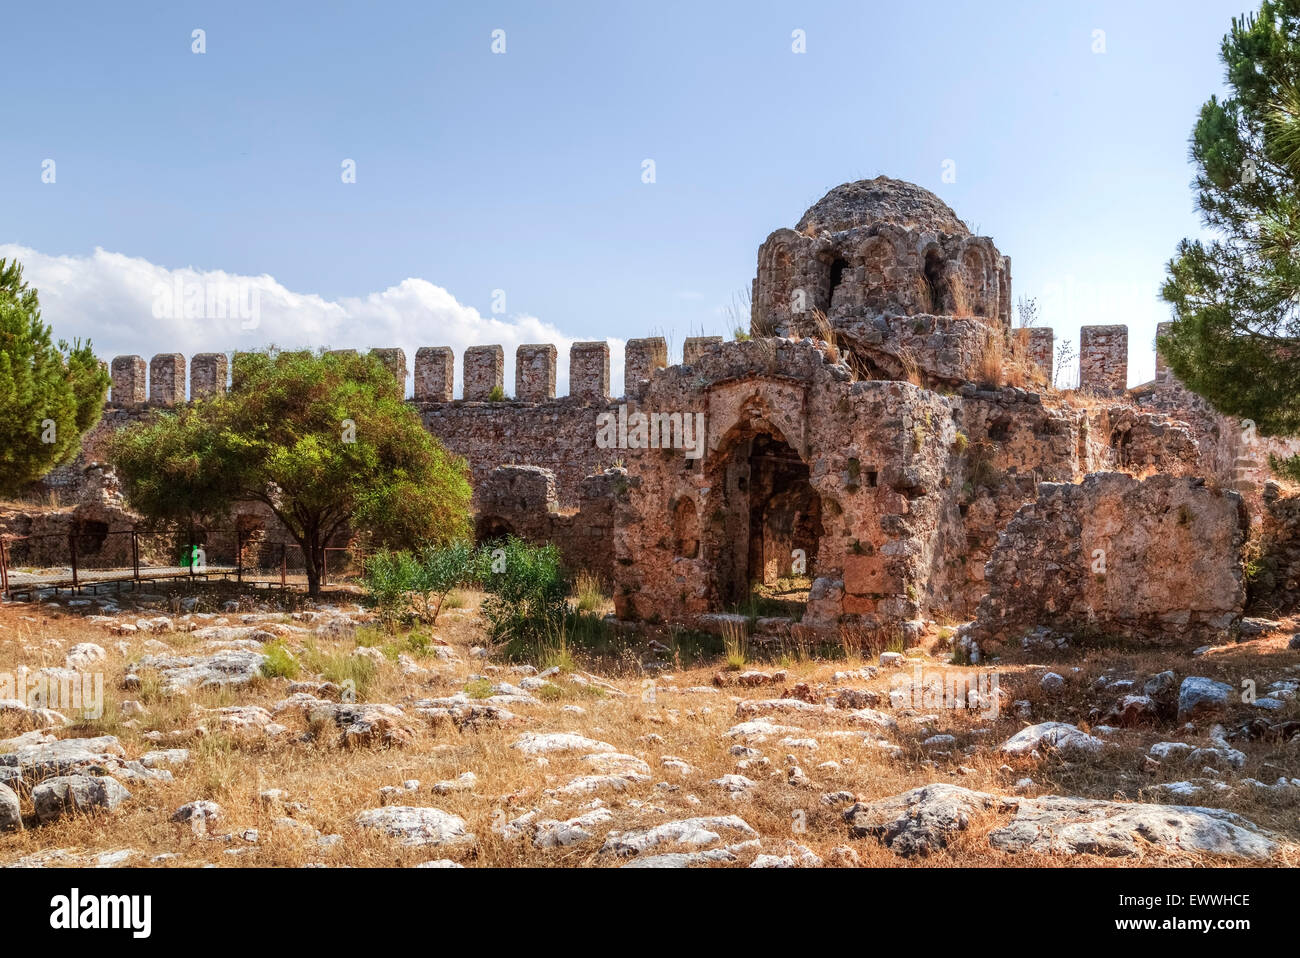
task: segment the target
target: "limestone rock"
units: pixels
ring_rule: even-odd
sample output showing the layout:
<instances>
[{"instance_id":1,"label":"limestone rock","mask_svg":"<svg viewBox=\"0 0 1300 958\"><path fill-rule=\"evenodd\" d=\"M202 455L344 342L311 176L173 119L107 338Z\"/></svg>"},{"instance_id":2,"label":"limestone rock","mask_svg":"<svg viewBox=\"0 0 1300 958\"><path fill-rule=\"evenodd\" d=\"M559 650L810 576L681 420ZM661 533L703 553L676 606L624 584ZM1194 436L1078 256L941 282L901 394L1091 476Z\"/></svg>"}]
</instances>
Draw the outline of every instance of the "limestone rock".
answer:
<instances>
[{"instance_id":1,"label":"limestone rock","mask_svg":"<svg viewBox=\"0 0 1300 958\"><path fill-rule=\"evenodd\" d=\"M924 856L944 847L954 834L967 828L973 816L999 804L994 796L957 786L939 783L928 785L882 800L855 804L842 813L854 837L876 837L887 847L903 857Z\"/></svg>"},{"instance_id":2,"label":"limestone rock","mask_svg":"<svg viewBox=\"0 0 1300 958\"><path fill-rule=\"evenodd\" d=\"M68 776L56 776L43 781L32 790L32 800L37 818L43 824L54 821L68 814L95 810L109 812L114 810L131 795L117 780L109 776L72 775Z\"/></svg>"},{"instance_id":3,"label":"limestone rock","mask_svg":"<svg viewBox=\"0 0 1300 958\"><path fill-rule=\"evenodd\" d=\"M1135 856L1151 849L1168 852L1190 852L1262 861L1271 858L1279 848L1276 838L1237 814L1217 809L1166 805L1135 804L1053 796L1020 801L1012 821L989 835L992 847L1011 852L1030 850L1043 853L1072 855Z\"/></svg>"},{"instance_id":4,"label":"limestone rock","mask_svg":"<svg viewBox=\"0 0 1300 958\"><path fill-rule=\"evenodd\" d=\"M1178 701L1178 721L1182 722L1208 714L1214 714L1226 711L1233 689L1229 685L1202 677L1189 676L1185 678L1179 690Z\"/></svg>"},{"instance_id":5,"label":"limestone rock","mask_svg":"<svg viewBox=\"0 0 1300 958\"><path fill-rule=\"evenodd\" d=\"M1042 748L1051 748L1063 753L1080 752L1088 753L1099 751L1103 746L1102 741L1081 731L1076 726L1060 722L1045 722L1022 729L1001 745L1000 750L1006 755L1027 755Z\"/></svg>"},{"instance_id":6,"label":"limestone rock","mask_svg":"<svg viewBox=\"0 0 1300 958\"><path fill-rule=\"evenodd\" d=\"M472 845L476 837L467 831L465 821L457 816L432 807L387 806L359 812L355 819L361 827L379 830L389 837L397 839L403 846L422 847L454 847Z\"/></svg>"}]
</instances>

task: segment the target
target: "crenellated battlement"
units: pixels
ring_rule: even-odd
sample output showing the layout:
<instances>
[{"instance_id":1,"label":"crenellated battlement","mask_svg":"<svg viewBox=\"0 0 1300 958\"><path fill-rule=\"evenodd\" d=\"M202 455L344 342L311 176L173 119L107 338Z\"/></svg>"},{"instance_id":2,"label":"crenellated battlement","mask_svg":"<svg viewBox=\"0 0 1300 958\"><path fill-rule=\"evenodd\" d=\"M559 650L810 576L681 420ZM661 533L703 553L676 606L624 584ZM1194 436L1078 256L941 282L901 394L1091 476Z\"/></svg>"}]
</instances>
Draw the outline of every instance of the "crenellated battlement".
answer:
<instances>
[{"instance_id":1,"label":"crenellated battlement","mask_svg":"<svg viewBox=\"0 0 1300 958\"><path fill-rule=\"evenodd\" d=\"M464 402L482 402L511 399L515 402L540 403L566 398L588 403L604 403L612 399L609 344L602 342L574 342L570 348L568 397L557 396L557 347L553 344L525 344L517 347L513 396L506 390L504 349L498 344L469 346L460 359ZM139 355L116 356L111 360L111 406L168 405L219 395L239 386L241 353L198 353L190 360L187 392L185 357L179 353L159 353L147 361ZM413 400L418 403L446 403L455 401L456 365L454 350L444 346L424 346L415 352ZM663 337L630 340L626 345L624 395L636 396L655 370L667 366L667 343ZM369 349L404 385L409 371L405 349L394 347ZM723 342L721 337L700 337L686 340L685 353L689 363L711 344ZM331 354L356 354L356 349L331 350Z\"/></svg>"},{"instance_id":2,"label":"crenellated battlement","mask_svg":"<svg viewBox=\"0 0 1300 958\"><path fill-rule=\"evenodd\" d=\"M610 377L610 348L606 342L574 342L570 347L568 396L557 395L557 347L553 344L523 344L516 348L513 393L506 388L504 347L496 344L469 346L459 358L463 400L455 400L457 365L455 351L447 346L424 346L415 350L411 399L417 403L484 402L509 400L518 403L543 403L567 399L585 404L604 403L616 397ZM204 352L190 358L187 385L185 357L179 353L159 353L147 361L138 355L115 356L110 363L112 384L110 403L115 406L167 406L223 394L238 384L241 352L231 354ZM1077 389L1116 396L1127 389L1128 326L1112 324L1080 327ZM624 351L624 379L621 396L635 400L641 396L655 371L669 366L667 341L662 336L627 340ZM1015 331L1024 338L1028 356L1050 382L1054 372L1055 340L1051 327L1027 327ZM403 385L410 371L405 350L395 347L370 349ZM705 352L725 342L721 336L688 337L683 344L682 365L694 365ZM1155 382L1160 385L1170 379L1167 364L1157 354ZM337 354L356 354L356 349L330 351ZM1161 323L1157 331L1164 334L1169 324Z\"/></svg>"}]
</instances>

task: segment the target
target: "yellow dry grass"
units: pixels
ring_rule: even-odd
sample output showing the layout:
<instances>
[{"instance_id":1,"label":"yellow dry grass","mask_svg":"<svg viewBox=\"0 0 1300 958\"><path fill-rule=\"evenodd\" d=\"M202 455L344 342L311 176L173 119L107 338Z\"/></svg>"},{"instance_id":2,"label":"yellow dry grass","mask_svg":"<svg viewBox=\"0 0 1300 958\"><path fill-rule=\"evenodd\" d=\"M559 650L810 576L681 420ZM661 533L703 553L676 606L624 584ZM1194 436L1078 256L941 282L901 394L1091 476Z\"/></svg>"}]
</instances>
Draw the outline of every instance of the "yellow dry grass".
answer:
<instances>
[{"instance_id":1,"label":"yellow dry grass","mask_svg":"<svg viewBox=\"0 0 1300 958\"><path fill-rule=\"evenodd\" d=\"M782 854L786 838L808 847L829 862L836 846L851 846L863 866L1131 866L1147 864L1230 865L1228 861L1151 850L1142 860L1015 855L993 851L984 838L1000 821L990 812L939 854L905 862L873 839L850 839L840 806L825 805L822 794L845 790L864 800L887 797L936 780L1004 795L1021 776L1035 780L1031 793L1136 799L1153 785L1195 773L1144 769L1142 754L1151 742L1180 737L1176 728L1125 730L1111 737L1122 746L1088 762L1006 761L993 747L1025 725L1006 709L993 721L966 710L941 710L920 723L899 714L899 759L862 745L862 735L838 737L830 733L852 727L833 716L773 716L779 724L798 725L821 744L815 752L770 742L758 745L772 765L743 772L761 786L750 800L733 801L710 781L738 771L726 731L737 722L736 705L743 698L777 698L803 684L830 692L833 672L861 667L862 637L849 637L833 660L787 649L770 653L788 670L783 686L698 693L725 664L718 658L653 676L628 665L635 657L622 656L618 668L575 652L577 671L553 679L556 690L536 705L510 706L519 723L471 730L411 718L416 738L403 748L341 748L336 729L310 729L296 716L277 716L290 730L281 736L195 733L204 709L233 704L270 706L287 695L288 679L262 679L243 689L169 697L153 689L145 718L135 723L118 717L119 702L142 695L119 688L127 664L142 654L145 637L121 639L64 611L28 606L0 608L0 670L60 664L68 646L92 640L108 649L105 718L59 731L60 737L117 734L129 758L174 745L192 750L170 784L130 785L133 797L113 815L81 815L0 837L0 865L54 847L87 854L134 848L133 865L167 853L161 867L204 865L290 867L313 863L401 867L447 856L469 866L584 867L611 863L598 855L599 838L567 848L543 849L498 835L500 825L536 807L541 817L562 820L583 813L593 796L553 797L546 793L592 770L576 753L554 754L539 762L510 747L521 732L574 731L645 759L652 777L620 794L600 792L623 830L701 815L738 814L764 837L764 851ZM1193 660L1181 651L1102 647L1072 651L1050 667L1068 677L1065 690L1048 694L1038 686L1043 669L1008 654L997 670L1009 699L1029 699L1035 718L1087 723L1089 709L1115 699L1091 689L1100 674L1143 676L1168 668L1239 684L1241 676L1282 674L1296 656L1272 640L1237 646ZM519 677L472 654L486 643L474 593L467 593L464 608L446 610L432 636L459 654L456 664L417 654L402 636L360 636L385 652L365 699L400 705L469 688L476 673L518 684ZM478 840L470 850L411 849L356 825L357 812L380 806L379 789L410 779L422 784L397 803L438 808L462 817ZM1239 792L1225 806L1295 841L1300 833L1294 810ZM1298 776L1297 745L1250 743L1244 777ZM231 841L196 835L189 826L169 821L176 807L199 798L218 802L225 815L212 829ZM938 640L933 655L910 649L906 668L975 674L977 669L949 665ZM474 789L437 796L430 786L470 770L478 777ZM785 753L795 753L814 788L786 783ZM341 841L329 850L279 818L292 818ZM920 743L939 732L958 740L948 756L934 756ZM838 683L874 690L887 701L892 673L884 669L875 679ZM358 641L316 639L321 655L349 656ZM407 676L394 660L399 646L428 671ZM283 789L295 811L258 800L266 789ZM579 683L584 668L601 676L617 693ZM665 755L683 759L693 770L683 775L662 765ZM156 636L179 650L187 635ZM749 668L764 668L761 651L751 649ZM302 658L303 642L291 635L285 645ZM256 845L239 837L247 829L259 830ZM1292 849L1277 864L1298 863ZM164 732L162 743L145 735Z\"/></svg>"}]
</instances>

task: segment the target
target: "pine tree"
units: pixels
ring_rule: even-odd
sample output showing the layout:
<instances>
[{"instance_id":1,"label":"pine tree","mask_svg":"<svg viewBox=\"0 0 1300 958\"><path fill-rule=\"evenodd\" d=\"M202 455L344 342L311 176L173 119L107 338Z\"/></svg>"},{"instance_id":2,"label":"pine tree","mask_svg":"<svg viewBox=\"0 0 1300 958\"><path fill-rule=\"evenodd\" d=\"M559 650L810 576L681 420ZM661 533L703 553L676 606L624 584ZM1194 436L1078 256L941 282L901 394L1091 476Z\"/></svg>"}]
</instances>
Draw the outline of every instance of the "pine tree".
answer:
<instances>
[{"instance_id":1,"label":"pine tree","mask_svg":"<svg viewBox=\"0 0 1300 958\"><path fill-rule=\"evenodd\" d=\"M1225 414L1252 420L1262 436L1300 435L1300 217L1300 0L1265 0L1258 14L1235 18L1220 47L1231 95L1221 101L1213 95L1202 107L1190 140L1198 207L1213 239L1181 241L1161 293L1172 306L1176 321L1158 345L1176 376ZM1300 456L1273 464L1278 471L1300 480Z\"/></svg>"},{"instance_id":2,"label":"pine tree","mask_svg":"<svg viewBox=\"0 0 1300 958\"><path fill-rule=\"evenodd\" d=\"M0 259L0 495L12 496L56 466L68 462L78 454L82 434L99 420L110 379L94 355L90 342L53 343L51 329L41 319L37 292L24 282L20 263Z\"/></svg>"}]
</instances>

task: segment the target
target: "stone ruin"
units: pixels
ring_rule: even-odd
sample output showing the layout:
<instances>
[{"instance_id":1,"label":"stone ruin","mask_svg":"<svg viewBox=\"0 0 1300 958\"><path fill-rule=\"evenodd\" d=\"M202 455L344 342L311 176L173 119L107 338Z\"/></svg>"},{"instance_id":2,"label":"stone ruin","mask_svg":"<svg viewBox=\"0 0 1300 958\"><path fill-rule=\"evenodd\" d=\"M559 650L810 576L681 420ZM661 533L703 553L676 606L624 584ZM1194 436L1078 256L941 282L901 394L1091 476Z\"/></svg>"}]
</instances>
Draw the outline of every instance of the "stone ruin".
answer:
<instances>
[{"instance_id":1,"label":"stone ruin","mask_svg":"<svg viewBox=\"0 0 1300 958\"><path fill-rule=\"evenodd\" d=\"M1127 388L1128 332L1121 324L1082 327L1077 390L1052 389L1054 346L1050 328L1012 329L1010 260L986 237L975 236L939 198L915 185L881 177L835 187L790 229L776 229L759 248L749 338L692 337L673 366L664 338L633 339L626 344L622 397L613 397L606 343L573 344L568 396L556 396L556 347L546 344L518 346L513 396L507 397L501 346L473 346L462 355L463 398L454 398L455 357L448 347L421 347L414 356L414 405L428 430L470 463L477 535L484 541L510 533L558 544L570 566L592 570L612 584L620 619L697 625L744 603L757 582L797 597L793 629L824 637L846 629L894 629L915 619L970 620L970 642L1003 641L1029 626L1088 627L1159 638L1232 628L1251 600L1287 612L1300 596L1299 499L1267 479L1268 454L1297 452L1297 442L1267 441L1216 413L1179 384L1159 357L1154 381ZM92 461L104 435L154 408L187 402L183 356L115 357L110 405L82 455ZM191 359L189 400L214 395L238 382L239 356L206 353ZM1261 541L1267 588L1249 597L1241 552L1250 533ZM408 372L402 349L375 350L402 384Z\"/></svg>"}]
</instances>

